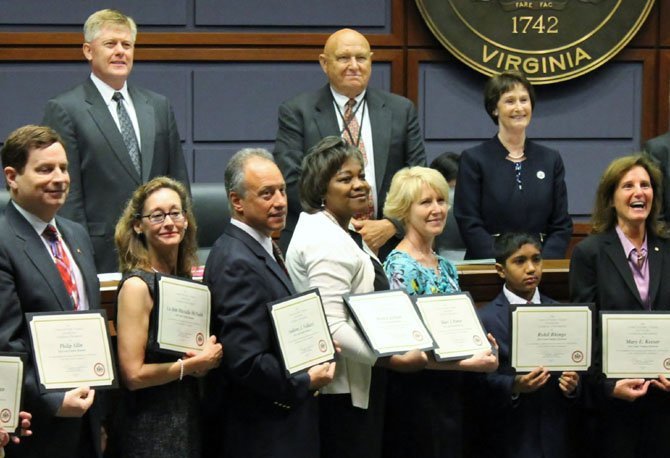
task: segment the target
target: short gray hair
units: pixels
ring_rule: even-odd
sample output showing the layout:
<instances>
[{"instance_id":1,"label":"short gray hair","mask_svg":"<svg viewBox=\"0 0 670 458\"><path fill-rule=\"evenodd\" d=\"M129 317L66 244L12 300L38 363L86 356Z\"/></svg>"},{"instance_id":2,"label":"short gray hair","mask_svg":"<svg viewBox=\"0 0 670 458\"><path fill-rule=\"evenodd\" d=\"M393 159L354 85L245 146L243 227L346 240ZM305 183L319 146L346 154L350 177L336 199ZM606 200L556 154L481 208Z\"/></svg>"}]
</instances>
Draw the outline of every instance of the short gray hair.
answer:
<instances>
[{"instance_id":1,"label":"short gray hair","mask_svg":"<svg viewBox=\"0 0 670 458\"><path fill-rule=\"evenodd\" d=\"M108 9L104 9L95 12L89 16L84 25L84 39L86 43L90 43L95 40L104 26L111 25L127 27L131 33L133 44L136 40L137 32L137 26L134 20L130 17L125 15L118 10Z\"/></svg>"},{"instance_id":2,"label":"short gray hair","mask_svg":"<svg viewBox=\"0 0 670 458\"><path fill-rule=\"evenodd\" d=\"M224 174L224 183L227 195L230 196L231 192L235 192L239 197L244 198L246 192L245 175L245 166L247 161L253 158L258 158L267 160L273 163L275 162L271 153L267 150L263 148L244 148L235 153L227 164ZM231 214L235 213L229 198L229 206Z\"/></svg>"}]
</instances>

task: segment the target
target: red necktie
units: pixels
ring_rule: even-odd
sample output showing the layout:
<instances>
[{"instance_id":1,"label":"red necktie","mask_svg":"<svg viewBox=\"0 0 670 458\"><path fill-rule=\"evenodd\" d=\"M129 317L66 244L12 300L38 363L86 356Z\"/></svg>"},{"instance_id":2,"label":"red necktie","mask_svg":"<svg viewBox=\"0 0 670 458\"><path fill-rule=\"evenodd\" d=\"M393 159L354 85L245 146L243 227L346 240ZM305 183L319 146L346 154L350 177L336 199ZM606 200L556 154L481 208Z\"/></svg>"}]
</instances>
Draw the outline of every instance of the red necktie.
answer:
<instances>
[{"instance_id":1,"label":"red necktie","mask_svg":"<svg viewBox=\"0 0 670 458\"><path fill-rule=\"evenodd\" d=\"M345 125L343 136L344 141L358 148L362 155L364 160L364 165L367 166L368 160L364 143L360 131L360 125L353 110L356 103L356 99L350 98L345 106L345 111L343 116ZM372 189L370 189L370 193L368 197L368 210L367 214L354 215L356 219L374 219L374 205L372 193Z\"/></svg>"},{"instance_id":2,"label":"red necktie","mask_svg":"<svg viewBox=\"0 0 670 458\"><path fill-rule=\"evenodd\" d=\"M54 226L48 225L43 232L43 236L47 241L54 261L66 288L67 292L71 299L75 311L79 309L79 299L78 292L70 260L64 248L61 240Z\"/></svg>"}]
</instances>

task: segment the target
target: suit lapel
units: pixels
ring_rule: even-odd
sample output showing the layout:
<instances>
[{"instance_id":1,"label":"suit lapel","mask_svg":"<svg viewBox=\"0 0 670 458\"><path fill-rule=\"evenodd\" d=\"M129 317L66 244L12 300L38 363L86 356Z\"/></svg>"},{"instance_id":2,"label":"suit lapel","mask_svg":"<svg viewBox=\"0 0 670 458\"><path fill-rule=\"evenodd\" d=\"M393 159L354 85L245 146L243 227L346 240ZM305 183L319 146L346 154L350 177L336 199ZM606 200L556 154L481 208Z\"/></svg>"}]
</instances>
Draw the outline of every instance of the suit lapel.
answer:
<instances>
[{"instance_id":1,"label":"suit lapel","mask_svg":"<svg viewBox=\"0 0 670 458\"><path fill-rule=\"evenodd\" d=\"M59 308L64 311L72 311L73 307L62 279L46 247L39 236L34 229L22 215L15 209L13 204L10 203L5 210L7 220L12 227L17 238L17 245L24 253L27 259L29 259L39 273L43 278L46 285L52 292L58 303Z\"/></svg>"},{"instance_id":2,"label":"suit lapel","mask_svg":"<svg viewBox=\"0 0 670 458\"><path fill-rule=\"evenodd\" d=\"M650 279L649 280L649 304L654 305L660 285L661 279L659 273L663 271L663 249L656 238L649 233L647 243L649 270Z\"/></svg>"},{"instance_id":3,"label":"suit lapel","mask_svg":"<svg viewBox=\"0 0 670 458\"><path fill-rule=\"evenodd\" d=\"M155 119L154 107L148 103L146 96L132 86L128 86L129 93L132 98L137 117L140 130L141 144L142 172L142 179L144 183L149 180L154 153L155 145Z\"/></svg>"},{"instance_id":4,"label":"suit lapel","mask_svg":"<svg viewBox=\"0 0 670 458\"><path fill-rule=\"evenodd\" d=\"M86 101L89 105L88 111L99 130L101 135L105 138L114 154L121 163L131 177L140 185L140 178L130 158L128 151L121 134L109 111L108 107L93 82L89 79L85 84Z\"/></svg>"},{"instance_id":5,"label":"suit lapel","mask_svg":"<svg viewBox=\"0 0 670 458\"><path fill-rule=\"evenodd\" d=\"M256 256L265 263L267 267L281 282L289 292L289 294L295 294L295 290L291 281L287 274L271 256L265 250L260 244L244 231L229 223L225 230L230 236L237 239L246 245L252 252Z\"/></svg>"},{"instance_id":6,"label":"suit lapel","mask_svg":"<svg viewBox=\"0 0 670 458\"><path fill-rule=\"evenodd\" d=\"M392 115L391 110L387 108L385 102L374 89L367 88L366 97L369 113L373 143L373 149L375 169L375 175L377 191L377 201L382 202L381 190L385 189L384 179L389 157L389 151L391 140Z\"/></svg>"},{"instance_id":7,"label":"suit lapel","mask_svg":"<svg viewBox=\"0 0 670 458\"><path fill-rule=\"evenodd\" d=\"M327 85L319 91L319 97L315 105L314 120L321 138L332 135L339 136L341 135L337 119L333 102L332 94L328 85Z\"/></svg>"},{"instance_id":8,"label":"suit lapel","mask_svg":"<svg viewBox=\"0 0 670 458\"><path fill-rule=\"evenodd\" d=\"M644 309L644 305L640 296L627 260L616 231L612 230L607 235L604 245L604 251L610 259L627 287L638 302L639 307Z\"/></svg>"}]
</instances>

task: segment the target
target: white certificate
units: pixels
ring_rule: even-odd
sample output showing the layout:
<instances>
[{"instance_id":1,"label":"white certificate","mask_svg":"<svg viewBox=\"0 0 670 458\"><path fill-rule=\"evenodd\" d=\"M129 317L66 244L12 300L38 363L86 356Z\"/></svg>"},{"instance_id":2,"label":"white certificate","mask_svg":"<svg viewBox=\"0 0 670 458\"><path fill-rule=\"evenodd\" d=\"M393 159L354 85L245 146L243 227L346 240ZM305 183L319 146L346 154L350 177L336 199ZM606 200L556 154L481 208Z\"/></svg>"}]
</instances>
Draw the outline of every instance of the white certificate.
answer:
<instances>
[{"instance_id":1,"label":"white certificate","mask_svg":"<svg viewBox=\"0 0 670 458\"><path fill-rule=\"evenodd\" d=\"M199 282L170 276L161 275L157 282L157 295L154 306L157 313L157 328L156 335L157 349L181 354L190 351L202 351L205 343L209 336L210 326L211 295L207 286Z\"/></svg>"},{"instance_id":2,"label":"white certificate","mask_svg":"<svg viewBox=\"0 0 670 458\"><path fill-rule=\"evenodd\" d=\"M410 297L402 289L393 291L344 296L344 298L352 313L373 351L379 356L385 356L404 353L411 350L432 350L435 346L433 339L420 317Z\"/></svg>"},{"instance_id":3,"label":"white certificate","mask_svg":"<svg viewBox=\"0 0 670 458\"><path fill-rule=\"evenodd\" d=\"M670 314L661 312L637 313L611 313L601 312L602 346L602 359L603 373L609 378L657 378L660 374L670 378Z\"/></svg>"},{"instance_id":4,"label":"white certificate","mask_svg":"<svg viewBox=\"0 0 670 458\"><path fill-rule=\"evenodd\" d=\"M20 424L19 414L21 402L21 396L23 380L23 362L20 356L0 355L0 427L9 433L14 433Z\"/></svg>"},{"instance_id":5,"label":"white certificate","mask_svg":"<svg viewBox=\"0 0 670 458\"><path fill-rule=\"evenodd\" d=\"M311 290L299 295L277 302L268 305L282 356L287 373L291 375L310 368L315 365L334 360L335 354L334 347L318 290Z\"/></svg>"},{"instance_id":6,"label":"white certificate","mask_svg":"<svg viewBox=\"0 0 670 458\"><path fill-rule=\"evenodd\" d=\"M468 293L457 293L457 294L420 296L416 298L417 307L425 324L436 342L437 347L434 351L436 360L454 360L467 358L480 351L491 349L490 343L476 313L474 304Z\"/></svg>"},{"instance_id":7,"label":"white certificate","mask_svg":"<svg viewBox=\"0 0 670 458\"><path fill-rule=\"evenodd\" d=\"M109 388L117 386L106 317L103 311L92 311L49 313L27 313L33 353L41 390L66 390L82 386Z\"/></svg>"},{"instance_id":8,"label":"white certificate","mask_svg":"<svg viewBox=\"0 0 670 458\"><path fill-rule=\"evenodd\" d=\"M590 307L586 305L541 305L539 306L517 306L512 312L511 329L511 366L520 372L530 371L539 366L552 371L586 371L591 363L592 331L592 313Z\"/></svg>"}]
</instances>

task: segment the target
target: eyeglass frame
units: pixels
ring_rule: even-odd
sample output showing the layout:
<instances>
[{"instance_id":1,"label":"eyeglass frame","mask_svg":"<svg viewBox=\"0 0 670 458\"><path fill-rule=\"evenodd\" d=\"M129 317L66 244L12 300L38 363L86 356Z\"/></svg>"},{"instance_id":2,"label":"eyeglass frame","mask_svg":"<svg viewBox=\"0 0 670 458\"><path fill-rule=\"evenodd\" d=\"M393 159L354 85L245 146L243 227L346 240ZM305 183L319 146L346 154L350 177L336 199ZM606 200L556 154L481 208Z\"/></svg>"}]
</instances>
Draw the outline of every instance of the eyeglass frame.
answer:
<instances>
[{"instance_id":1,"label":"eyeglass frame","mask_svg":"<svg viewBox=\"0 0 670 458\"><path fill-rule=\"evenodd\" d=\"M147 218L151 224L163 224L168 216L169 216L172 222L180 222L186 219L186 210L182 209L178 210L172 210L168 212L164 212L160 210L157 210L149 214L143 215L139 213L135 215L138 218ZM159 216L161 220L152 221L151 216Z\"/></svg>"}]
</instances>

